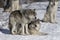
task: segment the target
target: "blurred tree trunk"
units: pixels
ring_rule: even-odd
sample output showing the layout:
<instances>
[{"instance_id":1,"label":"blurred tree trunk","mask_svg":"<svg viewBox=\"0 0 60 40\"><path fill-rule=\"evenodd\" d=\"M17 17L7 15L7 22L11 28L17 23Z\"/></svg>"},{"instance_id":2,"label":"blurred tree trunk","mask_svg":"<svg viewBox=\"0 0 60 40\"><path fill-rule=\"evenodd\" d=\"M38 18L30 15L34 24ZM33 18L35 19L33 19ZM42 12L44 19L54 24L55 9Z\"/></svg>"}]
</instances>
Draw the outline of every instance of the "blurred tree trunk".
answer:
<instances>
[{"instance_id":1,"label":"blurred tree trunk","mask_svg":"<svg viewBox=\"0 0 60 40\"><path fill-rule=\"evenodd\" d=\"M58 0L49 0L49 4L46 10L46 14L44 16L43 21L46 22L55 23L56 21L56 15L58 3Z\"/></svg>"},{"instance_id":2,"label":"blurred tree trunk","mask_svg":"<svg viewBox=\"0 0 60 40\"><path fill-rule=\"evenodd\" d=\"M4 6L4 0L0 0L0 8L3 8Z\"/></svg>"}]
</instances>

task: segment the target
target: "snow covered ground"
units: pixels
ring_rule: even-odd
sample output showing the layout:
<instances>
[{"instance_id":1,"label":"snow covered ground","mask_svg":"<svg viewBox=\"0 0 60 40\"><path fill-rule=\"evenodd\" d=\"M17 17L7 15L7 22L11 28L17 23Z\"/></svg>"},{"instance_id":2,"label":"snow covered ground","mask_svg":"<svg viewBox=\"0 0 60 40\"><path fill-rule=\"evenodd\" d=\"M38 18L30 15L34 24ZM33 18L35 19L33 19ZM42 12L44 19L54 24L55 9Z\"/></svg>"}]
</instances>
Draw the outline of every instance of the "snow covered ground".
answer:
<instances>
[{"instance_id":1,"label":"snow covered ground","mask_svg":"<svg viewBox=\"0 0 60 40\"><path fill-rule=\"evenodd\" d=\"M35 36L31 35L24 35L26 36L20 35L13 35L9 34L9 31L7 27L8 27L8 25L9 13L7 12L2 12L3 10L4 9L0 8L0 40L60 40L60 10L59 12L60 8L60 4L58 5L57 16L56 15L57 19L55 20L57 20L57 24L47 23L42 22L44 23L41 22L41 27L40 31L43 32L48 33L48 35L40 35L42 36L38 35ZM23 7L21 8L27 8L36 9L37 16L40 20L41 19L44 17L44 13L46 12L46 8L48 4L48 2L36 2L38 3L33 3L29 6L25 4L21 6ZM60 2L59 1L59 3L60 3Z\"/></svg>"}]
</instances>

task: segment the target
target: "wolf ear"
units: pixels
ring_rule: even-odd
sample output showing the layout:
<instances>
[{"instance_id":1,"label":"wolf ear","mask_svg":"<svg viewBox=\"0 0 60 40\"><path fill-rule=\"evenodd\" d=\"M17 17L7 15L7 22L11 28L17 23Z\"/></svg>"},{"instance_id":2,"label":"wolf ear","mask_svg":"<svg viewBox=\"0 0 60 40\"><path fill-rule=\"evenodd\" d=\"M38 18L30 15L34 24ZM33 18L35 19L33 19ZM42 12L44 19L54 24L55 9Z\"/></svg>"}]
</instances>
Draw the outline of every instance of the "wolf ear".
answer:
<instances>
[{"instance_id":1,"label":"wolf ear","mask_svg":"<svg viewBox=\"0 0 60 40\"><path fill-rule=\"evenodd\" d=\"M33 9L34 12L36 9Z\"/></svg>"},{"instance_id":2,"label":"wolf ear","mask_svg":"<svg viewBox=\"0 0 60 40\"><path fill-rule=\"evenodd\" d=\"M39 19L37 19L37 21L42 21Z\"/></svg>"},{"instance_id":3,"label":"wolf ear","mask_svg":"<svg viewBox=\"0 0 60 40\"><path fill-rule=\"evenodd\" d=\"M30 10L35 11L37 9L32 9Z\"/></svg>"},{"instance_id":4,"label":"wolf ear","mask_svg":"<svg viewBox=\"0 0 60 40\"><path fill-rule=\"evenodd\" d=\"M35 8L34 11L36 10Z\"/></svg>"}]
</instances>

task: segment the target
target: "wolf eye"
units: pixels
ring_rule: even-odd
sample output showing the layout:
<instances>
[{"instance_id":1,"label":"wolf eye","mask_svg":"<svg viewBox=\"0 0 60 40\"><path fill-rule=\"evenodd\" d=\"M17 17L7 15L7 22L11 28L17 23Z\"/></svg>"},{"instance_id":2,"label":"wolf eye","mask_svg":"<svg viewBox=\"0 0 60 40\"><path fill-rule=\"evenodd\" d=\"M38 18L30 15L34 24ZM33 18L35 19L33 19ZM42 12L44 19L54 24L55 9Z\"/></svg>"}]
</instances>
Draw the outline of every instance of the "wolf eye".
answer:
<instances>
[{"instance_id":1,"label":"wolf eye","mask_svg":"<svg viewBox=\"0 0 60 40\"><path fill-rule=\"evenodd\" d=\"M35 19L37 19L36 16Z\"/></svg>"},{"instance_id":2,"label":"wolf eye","mask_svg":"<svg viewBox=\"0 0 60 40\"><path fill-rule=\"evenodd\" d=\"M37 27L37 25L34 26Z\"/></svg>"}]
</instances>

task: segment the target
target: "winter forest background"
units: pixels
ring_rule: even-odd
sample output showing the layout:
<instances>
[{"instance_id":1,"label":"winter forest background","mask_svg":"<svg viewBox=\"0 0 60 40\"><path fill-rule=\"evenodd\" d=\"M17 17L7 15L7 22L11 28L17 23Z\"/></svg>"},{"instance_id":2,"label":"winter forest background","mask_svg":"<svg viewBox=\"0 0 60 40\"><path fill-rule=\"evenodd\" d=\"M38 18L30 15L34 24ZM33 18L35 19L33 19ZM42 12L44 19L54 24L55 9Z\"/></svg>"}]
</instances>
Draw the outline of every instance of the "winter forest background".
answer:
<instances>
[{"instance_id":1,"label":"winter forest background","mask_svg":"<svg viewBox=\"0 0 60 40\"><path fill-rule=\"evenodd\" d=\"M49 34L44 36L32 36L32 35L23 36L23 35L11 35L11 34L9 34L9 29L8 29L8 20L9 20L9 15L11 14L9 12L3 12L3 8L0 8L0 40L60 40L60 0L58 6L57 14L56 14L56 21L57 21L57 24L53 24L53 23L45 23L45 22L41 22L41 29L40 30L41 32L45 32ZM46 11L46 9L48 5L48 1L45 1L45 2L43 0L34 0L33 2L31 1L31 4L30 5L29 4L27 4L27 0L26 1L25 0L23 0L21 2L22 3L22 7L24 10L26 8L36 9L37 16L39 19L42 19L43 18ZM0 2L2 2L3 0L2 1L0 0ZM41 1L40 3L39 1ZM37 1L37 2L36 1ZM2 4L2 3L1 3ZM3 5L2 5L3 6Z\"/></svg>"}]
</instances>

